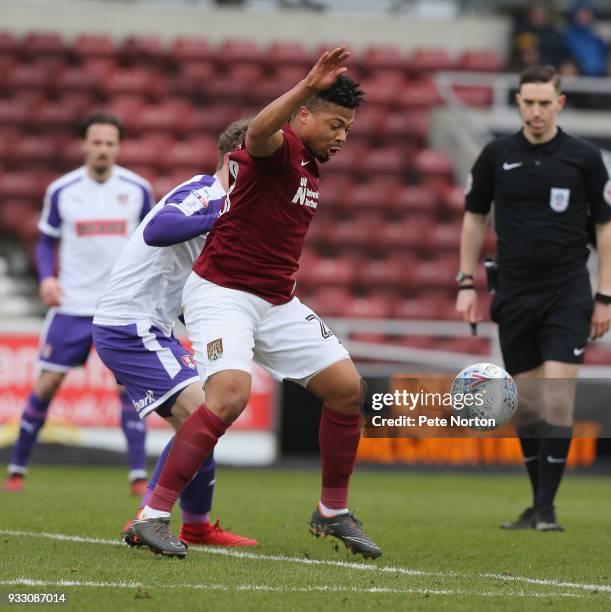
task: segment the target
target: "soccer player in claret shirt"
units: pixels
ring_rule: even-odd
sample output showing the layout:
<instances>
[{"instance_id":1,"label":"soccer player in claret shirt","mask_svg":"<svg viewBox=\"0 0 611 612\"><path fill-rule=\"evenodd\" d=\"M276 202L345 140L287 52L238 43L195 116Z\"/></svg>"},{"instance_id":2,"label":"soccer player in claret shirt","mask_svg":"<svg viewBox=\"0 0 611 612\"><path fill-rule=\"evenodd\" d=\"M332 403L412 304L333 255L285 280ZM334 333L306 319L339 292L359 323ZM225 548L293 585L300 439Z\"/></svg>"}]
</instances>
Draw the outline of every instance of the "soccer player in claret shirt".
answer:
<instances>
[{"instance_id":1,"label":"soccer player in claret shirt","mask_svg":"<svg viewBox=\"0 0 611 612\"><path fill-rule=\"evenodd\" d=\"M204 400L204 392L191 355L174 336L173 328L180 311L182 289L197 256L224 203L228 180L228 156L242 141L248 125L247 119L231 123L218 139L219 162L214 176L197 175L179 185L164 196L138 227L119 256L96 308L93 323L93 334L96 348L101 359L125 388L142 419L156 410L175 430ZM181 542L225 546L255 546L257 541L225 530L209 521L215 482L215 462L212 452L181 494L180 503L182 513ZM146 504L160 473L172 444L170 440L160 457L141 505ZM122 537L130 545L140 545L139 540L129 535L130 521L123 529Z\"/></svg>"},{"instance_id":2,"label":"soccer player in claret shirt","mask_svg":"<svg viewBox=\"0 0 611 612\"><path fill-rule=\"evenodd\" d=\"M197 367L205 385L206 400L180 427L159 480L147 505L129 531L156 552L185 557L186 549L170 530L168 517L177 498L228 427L242 413L249 399L253 358L279 379L294 380L324 400L319 436L322 461L322 495L309 523L312 534L337 536L354 552L369 557L379 557L383 551L366 536L360 523L348 509L348 488L360 437L360 408L364 385L344 346L314 313L294 296L295 278L306 232L318 205L319 162L325 163L342 149L363 95L357 84L345 75L344 63L350 54L344 46L323 54L303 80L257 114L247 130L244 145L229 157L230 184L224 207L188 279L183 294L183 312L194 350Z\"/></svg>"},{"instance_id":3,"label":"soccer player in claret shirt","mask_svg":"<svg viewBox=\"0 0 611 612\"><path fill-rule=\"evenodd\" d=\"M114 163L119 151L123 128L117 117L105 114L95 114L86 119L79 129L85 161L83 166L57 179L48 187L39 224L41 235L36 248L36 258L40 281L40 294L45 305L49 307L40 341L39 372L22 414L18 439L13 449L3 490L8 493L22 491L28 463L39 433L46 420L49 405L70 369L86 364L92 342L92 319L96 303L118 254L130 235L149 211L153 202L152 187L144 178ZM146 487L145 428L125 391L120 389L121 425L127 441L131 494L142 495ZM56 250L59 243L59 276L55 272Z\"/></svg>"}]
</instances>

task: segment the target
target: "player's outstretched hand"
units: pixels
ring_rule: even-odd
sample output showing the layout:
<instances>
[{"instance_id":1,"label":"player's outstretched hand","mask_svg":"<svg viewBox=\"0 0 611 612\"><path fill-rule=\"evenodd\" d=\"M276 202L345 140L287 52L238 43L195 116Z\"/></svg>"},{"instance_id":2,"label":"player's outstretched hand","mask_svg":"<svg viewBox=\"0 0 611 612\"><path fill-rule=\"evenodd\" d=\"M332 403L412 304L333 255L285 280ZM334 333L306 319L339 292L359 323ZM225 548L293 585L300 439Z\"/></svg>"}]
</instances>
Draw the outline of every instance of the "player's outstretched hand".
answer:
<instances>
[{"instance_id":1,"label":"player's outstretched hand","mask_svg":"<svg viewBox=\"0 0 611 612\"><path fill-rule=\"evenodd\" d=\"M321 91L330 87L340 75L346 72L347 68L343 65L350 55L345 44L331 51L324 52L310 71L305 80L307 86L316 91Z\"/></svg>"},{"instance_id":2,"label":"player's outstretched hand","mask_svg":"<svg viewBox=\"0 0 611 612\"><path fill-rule=\"evenodd\" d=\"M54 277L47 277L40 283L40 296L44 304L49 307L60 305L63 292L58 279Z\"/></svg>"}]
</instances>

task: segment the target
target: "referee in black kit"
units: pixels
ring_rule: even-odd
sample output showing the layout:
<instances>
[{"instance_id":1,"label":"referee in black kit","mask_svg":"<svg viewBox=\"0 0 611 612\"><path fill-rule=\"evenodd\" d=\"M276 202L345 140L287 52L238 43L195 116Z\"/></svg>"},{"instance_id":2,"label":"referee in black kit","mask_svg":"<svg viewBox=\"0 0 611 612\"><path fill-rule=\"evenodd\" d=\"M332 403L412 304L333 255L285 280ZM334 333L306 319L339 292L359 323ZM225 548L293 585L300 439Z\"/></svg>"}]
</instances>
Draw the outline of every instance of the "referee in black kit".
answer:
<instances>
[{"instance_id":1,"label":"referee in black kit","mask_svg":"<svg viewBox=\"0 0 611 612\"><path fill-rule=\"evenodd\" d=\"M474 323L478 320L477 297L473 281L492 201L495 205L495 226L498 238L498 275L496 292L491 309L491 318L498 323L501 348L506 368L516 380L520 393L516 424L525 463L533 490L533 504L523 512L515 522L503 523L502 528L563 531L556 519L554 500L563 474L571 440L576 377L589 339L599 338L608 331L611 317L611 184L599 150L592 144L567 134L556 125L556 115L564 107L565 97L560 90L560 79L553 67L533 66L522 72L516 98L523 124L519 132L493 141L486 145L477 159L467 182L465 211L461 239L456 309L466 322ZM590 219L595 224L599 266L596 295L593 300L587 268ZM533 379L563 379L552 383L527 383Z\"/></svg>"}]
</instances>

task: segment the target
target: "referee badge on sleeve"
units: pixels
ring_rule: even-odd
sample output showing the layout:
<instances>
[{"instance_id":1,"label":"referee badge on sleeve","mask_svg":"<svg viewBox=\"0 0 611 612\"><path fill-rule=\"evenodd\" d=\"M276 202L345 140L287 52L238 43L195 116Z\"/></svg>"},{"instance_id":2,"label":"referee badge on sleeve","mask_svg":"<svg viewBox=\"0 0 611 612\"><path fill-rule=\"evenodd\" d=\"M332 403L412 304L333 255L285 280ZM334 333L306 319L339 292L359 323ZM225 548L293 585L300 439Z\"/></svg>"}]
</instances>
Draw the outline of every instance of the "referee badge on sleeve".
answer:
<instances>
[{"instance_id":1,"label":"referee badge on sleeve","mask_svg":"<svg viewBox=\"0 0 611 612\"><path fill-rule=\"evenodd\" d=\"M551 188L550 199L550 206L553 211L560 213L565 211L568 207L570 199L570 189L564 188Z\"/></svg>"}]
</instances>

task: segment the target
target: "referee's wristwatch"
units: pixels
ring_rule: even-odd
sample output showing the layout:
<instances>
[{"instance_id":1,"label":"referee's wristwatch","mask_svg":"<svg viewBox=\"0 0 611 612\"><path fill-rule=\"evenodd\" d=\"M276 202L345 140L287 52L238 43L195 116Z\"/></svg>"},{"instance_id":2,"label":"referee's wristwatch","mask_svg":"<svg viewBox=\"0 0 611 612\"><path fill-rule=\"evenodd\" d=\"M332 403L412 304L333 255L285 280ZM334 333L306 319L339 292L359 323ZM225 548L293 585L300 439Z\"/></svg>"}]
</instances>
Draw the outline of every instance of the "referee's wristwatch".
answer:
<instances>
[{"instance_id":1,"label":"referee's wristwatch","mask_svg":"<svg viewBox=\"0 0 611 612\"><path fill-rule=\"evenodd\" d=\"M459 284L464 281L469 280L473 281L474 279L474 275L472 274L467 274L462 272L458 272L456 275L455 279L458 284Z\"/></svg>"}]
</instances>

